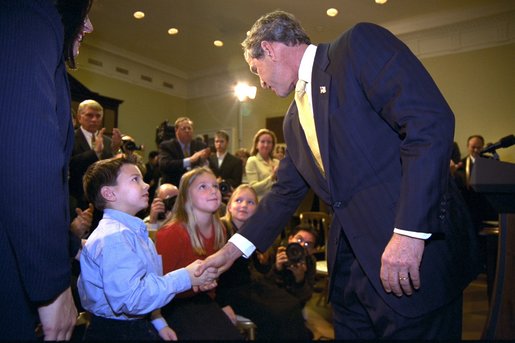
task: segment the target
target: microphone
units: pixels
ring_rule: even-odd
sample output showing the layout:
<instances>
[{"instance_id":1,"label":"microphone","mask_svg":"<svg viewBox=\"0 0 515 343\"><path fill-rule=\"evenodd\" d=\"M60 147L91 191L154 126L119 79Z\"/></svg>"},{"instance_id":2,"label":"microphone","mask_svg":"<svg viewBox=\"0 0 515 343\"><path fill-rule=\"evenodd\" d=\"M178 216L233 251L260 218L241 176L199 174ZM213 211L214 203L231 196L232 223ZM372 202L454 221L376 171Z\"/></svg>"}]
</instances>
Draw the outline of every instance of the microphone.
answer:
<instances>
[{"instance_id":1,"label":"microphone","mask_svg":"<svg viewBox=\"0 0 515 343\"><path fill-rule=\"evenodd\" d=\"M500 148L506 148L515 145L515 136L512 134L502 138L497 142L488 146L481 150L480 155L482 155L485 153L492 153L496 150Z\"/></svg>"}]
</instances>

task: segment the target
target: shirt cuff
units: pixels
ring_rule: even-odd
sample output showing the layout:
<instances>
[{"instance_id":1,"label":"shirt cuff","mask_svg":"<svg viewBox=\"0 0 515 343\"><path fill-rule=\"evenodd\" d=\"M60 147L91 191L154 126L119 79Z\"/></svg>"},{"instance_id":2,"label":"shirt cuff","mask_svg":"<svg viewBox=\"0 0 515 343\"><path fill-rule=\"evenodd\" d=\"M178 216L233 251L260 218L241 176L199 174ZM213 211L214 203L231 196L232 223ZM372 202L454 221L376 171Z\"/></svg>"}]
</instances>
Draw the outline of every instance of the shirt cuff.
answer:
<instances>
[{"instance_id":1,"label":"shirt cuff","mask_svg":"<svg viewBox=\"0 0 515 343\"><path fill-rule=\"evenodd\" d=\"M192 283L188 272L185 268L182 268L175 270L166 274L167 278L171 278L171 281L169 281L173 286L172 288L174 293L180 293L188 290L192 288Z\"/></svg>"},{"instance_id":2,"label":"shirt cuff","mask_svg":"<svg viewBox=\"0 0 515 343\"><path fill-rule=\"evenodd\" d=\"M161 317L159 318L153 319L151 322L154 327L156 330L158 332L165 327L169 326L168 325L165 319Z\"/></svg>"},{"instance_id":3,"label":"shirt cuff","mask_svg":"<svg viewBox=\"0 0 515 343\"><path fill-rule=\"evenodd\" d=\"M228 240L233 244L243 253L243 257L248 258L252 255L256 248L253 243L252 243L240 234L236 233Z\"/></svg>"},{"instance_id":4,"label":"shirt cuff","mask_svg":"<svg viewBox=\"0 0 515 343\"><path fill-rule=\"evenodd\" d=\"M183 165L184 169L189 169L191 166L191 158L189 157L183 159Z\"/></svg>"},{"instance_id":5,"label":"shirt cuff","mask_svg":"<svg viewBox=\"0 0 515 343\"><path fill-rule=\"evenodd\" d=\"M415 238L426 240L431 237L432 234L430 233L417 232L404 230L394 228L394 233L410 237Z\"/></svg>"}]
</instances>

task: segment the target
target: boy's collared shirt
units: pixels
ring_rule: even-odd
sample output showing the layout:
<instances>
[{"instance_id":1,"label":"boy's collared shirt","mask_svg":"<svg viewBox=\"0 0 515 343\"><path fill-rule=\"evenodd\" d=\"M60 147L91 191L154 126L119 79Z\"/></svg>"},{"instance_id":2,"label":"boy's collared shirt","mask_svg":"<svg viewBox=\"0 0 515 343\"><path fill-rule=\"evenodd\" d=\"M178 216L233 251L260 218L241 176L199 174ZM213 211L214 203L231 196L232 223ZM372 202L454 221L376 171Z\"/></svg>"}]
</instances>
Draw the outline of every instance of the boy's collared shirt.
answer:
<instances>
[{"instance_id":1,"label":"boy's collared shirt","mask_svg":"<svg viewBox=\"0 0 515 343\"><path fill-rule=\"evenodd\" d=\"M153 243L149 237L145 223L140 219L120 211L110 209L106 209L97 229L89 237L80 257L81 273L78 282L78 288L82 305L85 309L95 315L107 318L123 320L139 319L151 312L169 303L176 294L191 289L191 283L188 272L182 268L162 276L162 263Z\"/></svg>"}]
</instances>

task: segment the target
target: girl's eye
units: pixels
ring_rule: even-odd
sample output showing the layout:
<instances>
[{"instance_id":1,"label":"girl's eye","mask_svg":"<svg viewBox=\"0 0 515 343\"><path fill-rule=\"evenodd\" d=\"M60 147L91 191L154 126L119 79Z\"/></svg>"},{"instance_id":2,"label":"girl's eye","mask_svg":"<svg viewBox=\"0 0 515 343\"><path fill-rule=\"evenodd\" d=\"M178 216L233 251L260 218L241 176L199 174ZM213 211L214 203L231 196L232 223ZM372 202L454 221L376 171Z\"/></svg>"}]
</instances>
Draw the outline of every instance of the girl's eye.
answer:
<instances>
[{"instance_id":1,"label":"girl's eye","mask_svg":"<svg viewBox=\"0 0 515 343\"><path fill-rule=\"evenodd\" d=\"M211 186L215 189L219 189L219 187L218 183L215 183Z\"/></svg>"},{"instance_id":2,"label":"girl's eye","mask_svg":"<svg viewBox=\"0 0 515 343\"><path fill-rule=\"evenodd\" d=\"M234 201L239 204L243 202L244 201L240 198L238 198Z\"/></svg>"},{"instance_id":3,"label":"girl's eye","mask_svg":"<svg viewBox=\"0 0 515 343\"><path fill-rule=\"evenodd\" d=\"M206 189L206 185L205 184L201 184L200 186L199 184L199 189L202 190Z\"/></svg>"},{"instance_id":4,"label":"girl's eye","mask_svg":"<svg viewBox=\"0 0 515 343\"><path fill-rule=\"evenodd\" d=\"M251 205L255 205L255 202L251 200L252 201L248 201L248 204Z\"/></svg>"}]
</instances>

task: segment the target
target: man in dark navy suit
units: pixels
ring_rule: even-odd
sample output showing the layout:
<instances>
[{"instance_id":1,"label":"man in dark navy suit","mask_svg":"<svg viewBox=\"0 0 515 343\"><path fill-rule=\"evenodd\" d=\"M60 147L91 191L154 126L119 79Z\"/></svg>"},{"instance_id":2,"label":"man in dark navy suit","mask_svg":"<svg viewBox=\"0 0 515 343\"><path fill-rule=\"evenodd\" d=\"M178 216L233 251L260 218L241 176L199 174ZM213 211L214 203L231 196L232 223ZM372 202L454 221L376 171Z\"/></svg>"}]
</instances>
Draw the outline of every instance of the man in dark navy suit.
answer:
<instances>
[{"instance_id":1,"label":"man in dark navy suit","mask_svg":"<svg viewBox=\"0 0 515 343\"><path fill-rule=\"evenodd\" d=\"M188 117L179 117L175 123L175 130L176 138L164 141L159 146L159 166L162 176L161 183L170 183L174 185L179 185L182 175L188 170L197 166L207 166L207 159L210 154L210 148L203 143L193 138L193 123Z\"/></svg>"},{"instance_id":2,"label":"man in dark navy suit","mask_svg":"<svg viewBox=\"0 0 515 343\"><path fill-rule=\"evenodd\" d=\"M273 242L310 188L332 208L332 222L327 246L330 277L330 300L332 304L336 339L461 339L462 291L475 276L475 235L459 192L449 178L449 163L453 141L454 116L434 82L420 62L402 42L384 28L368 23L357 24L331 43L314 45L293 15L278 10L259 18L243 43L245 58L252 72L259 76L262 87L274 91L279 97L286 97L295 90L297 94L285 117L284 135L288 150L278 169L277 182L260 203L256 212L223 249L208 258L198 274L207 266L218 266L222 272L240 255L249 256L256 248L262 252Z\"/></svg>"},{"instance_id":3,"label":"man in dark navy suit","mask_svg":"<svg viewBox=\"0 0 515 343\"><path fill-rule=\"evenodd\" d=\"M229 136L227 132L220 130L215 133L214 141L216 153L211 155L209 158L209 166L216 176L219 183L225 181L234 189L240 185L242 181L243 166L240 159L236 157L227 151L229 140Z\"/></svg>"}]
</instances>

